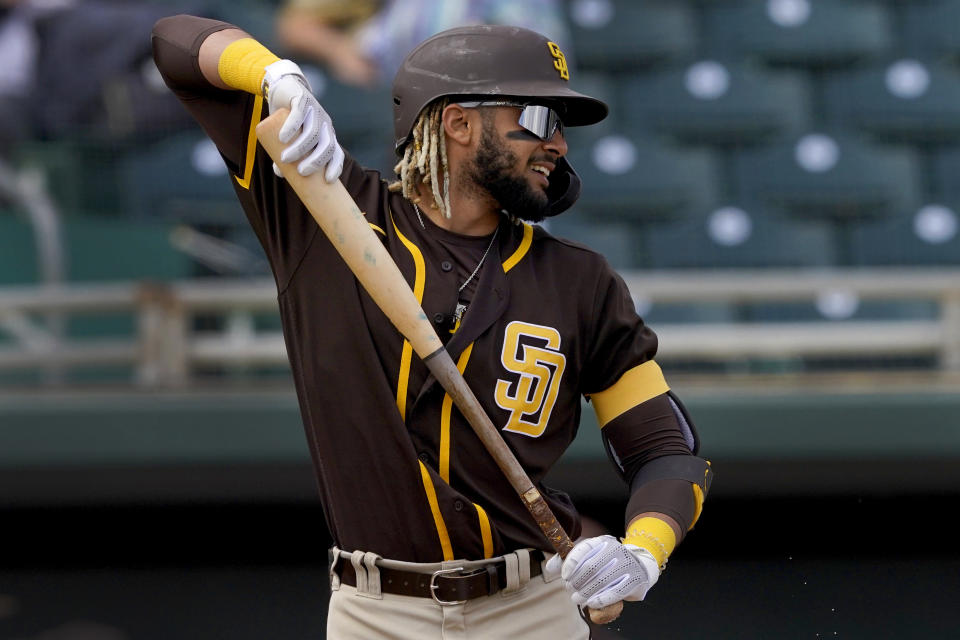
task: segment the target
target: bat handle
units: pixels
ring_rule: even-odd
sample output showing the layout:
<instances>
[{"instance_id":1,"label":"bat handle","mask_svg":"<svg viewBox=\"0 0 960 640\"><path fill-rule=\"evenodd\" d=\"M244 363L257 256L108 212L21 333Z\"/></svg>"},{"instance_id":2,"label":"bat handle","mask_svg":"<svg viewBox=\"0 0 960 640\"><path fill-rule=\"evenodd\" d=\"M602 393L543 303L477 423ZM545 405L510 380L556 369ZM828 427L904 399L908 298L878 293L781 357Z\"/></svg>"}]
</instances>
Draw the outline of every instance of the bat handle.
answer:
<instances>
[{"instance_id":1,"label":"bat handle","mask_svg":"<svg viewBox=\"0 0 960 640\"><path fill-rule=\"evenodd\" d=\"M561 558L565 559L574 546L572 541L559 523L541 495L535 488L531 488L521 496L528 509ZM592 623L604 625L611 623L620 616L623 608L623 602L619 601L599 609L587 608Z\"/></svg>"},{"instance_id":2,"label":"bat handle","mask_svg":"<svg viewBox=\"0 0 960 640\"><path fill-rule=\"evenodd\" d=\"M424 358L425 364L449 394L496 462L512 486L517 492L536 523L560 556L564 559L573 547L572 541L557 520L549 506L529 478L484 411L447 352L442 348ZM621 601L600 609L588 609L592 621L597 624L607 624L619 617L623 606Z\"/></svg>"},{"instance_id":3,"label":"bat handle","mask_svg":"<svg viewBox=\"0 0 960 640\"><path fill-rule=\"evenodd\" d=\"M561 558L565 558L574 545L541 495L494 426L445 350L440 349L425 358L424 362L451 397L515 490L539 527ZM588 609L592 622L599 624L608 624L617 618L622 610L622 602L618 602L601 609Z\"/></svg>"}]
</instances>

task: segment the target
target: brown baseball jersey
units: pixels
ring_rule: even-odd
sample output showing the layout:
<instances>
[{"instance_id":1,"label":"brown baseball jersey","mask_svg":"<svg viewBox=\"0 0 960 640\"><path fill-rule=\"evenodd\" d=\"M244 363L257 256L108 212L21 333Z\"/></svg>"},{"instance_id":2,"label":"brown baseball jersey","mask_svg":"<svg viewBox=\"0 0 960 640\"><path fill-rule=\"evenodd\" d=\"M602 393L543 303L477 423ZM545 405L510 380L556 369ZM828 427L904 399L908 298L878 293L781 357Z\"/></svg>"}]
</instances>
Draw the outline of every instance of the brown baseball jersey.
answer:
<instances>
[{"instance_id":1,"label":"brown baseball jersey","mask_svg":"<svg viewBox=\"0 0 960 640\"><path fill-rule=\"evenodd\" d=\"M242 92L217 90L204 80L195 61L200 42L210 33L226 26L212 21L201 30L194 21L179 29L175 20L154 32L155 59L167 82L220 149L241 204L268 257L275 278L286 345L325 515L335 543L342 549L371 551L392 559L419 562L492 557L521 547L552 548L469 425L405 340L364 291L287 183L273 174L271 159L256 142L254 127L268 112L263 98ZM662 419L667 388L653 360L658 340L636 313L626 285L601 256L586 247L550 236L544 229L503 215L495 239L463 237L435 227L399 194L389 192L379 173L364 169L348 155L340 178L397 264L477 398L571 537L580 535L579 516L567 495L541 482L577 434L583 396L603 398L600 425L648 439L651 424L659 430L657 445L642 456L690 454L692 446L675 421ZM486 255L469 288L469 304L457 323L458 291L482 255Z\"/></svg>"}]
</instances>

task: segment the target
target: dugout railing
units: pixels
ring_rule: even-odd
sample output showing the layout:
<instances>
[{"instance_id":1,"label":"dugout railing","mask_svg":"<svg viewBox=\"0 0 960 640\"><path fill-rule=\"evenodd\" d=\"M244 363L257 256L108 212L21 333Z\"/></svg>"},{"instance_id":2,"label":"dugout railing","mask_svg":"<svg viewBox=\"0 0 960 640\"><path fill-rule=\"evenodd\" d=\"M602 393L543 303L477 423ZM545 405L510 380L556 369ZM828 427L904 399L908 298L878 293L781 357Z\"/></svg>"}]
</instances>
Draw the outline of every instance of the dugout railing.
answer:
<instances>
[{"instance_id":1,"label":"dugout railing","mask_svg":"<svg viewBox=\"0 0 960 640\"><path fill-rule=\"evenodd\" d=\"M630 272L622 273L641 312L648 312L661 343L658 359L668 367L676 363L680 371L709 372L711 364L815 362L827 358L837 361L830 370L862 369L865 363L901 358L933 373L960 372L960 269L888 269L788 271ZM227 372L232 380L287 367L287 358L276 315L276 288L267 279L202 279L167 282L74 283L65 285L0 287L0 372L11 382L19 371L69 383L72 371L114 369L110 381L124 381L145 387L174 388L187 386L198 374L215 381L217 372ZM806 314L763 314L762 309L811 308L824 299L839 299L854 307L883 303L887 312L862 317L848 310L846 319ZM817 367L766 367L762 371L818 372ZM85 382L97 381L95 370L81 375ZM723 313L702 313L702 308L725 309ZM61 336L49 327L69 327Z\"/></svg>"}]
</instances>

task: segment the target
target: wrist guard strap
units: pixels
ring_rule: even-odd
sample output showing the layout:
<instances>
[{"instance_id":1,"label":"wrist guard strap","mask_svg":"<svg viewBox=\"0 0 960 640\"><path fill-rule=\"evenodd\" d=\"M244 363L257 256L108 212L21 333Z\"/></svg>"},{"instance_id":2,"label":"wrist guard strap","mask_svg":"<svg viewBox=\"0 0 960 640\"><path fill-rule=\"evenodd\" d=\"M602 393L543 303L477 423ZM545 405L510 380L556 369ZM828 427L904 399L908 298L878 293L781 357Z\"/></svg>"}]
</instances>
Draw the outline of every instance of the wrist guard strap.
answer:
<instances>
[{"instance_id":1,"label":"wrist guard strap","mask_svg":"<svg viewBox=\"0 0 960 640\"><path fill-rule=\"evenodd\" d=\"M662 570L666 563L667 559L676 546L676 536L671 526L659 518L651 517L642 517L633 522L622 543L633 545L646 550L651 553Z\"/></svg>"}]
</instances>

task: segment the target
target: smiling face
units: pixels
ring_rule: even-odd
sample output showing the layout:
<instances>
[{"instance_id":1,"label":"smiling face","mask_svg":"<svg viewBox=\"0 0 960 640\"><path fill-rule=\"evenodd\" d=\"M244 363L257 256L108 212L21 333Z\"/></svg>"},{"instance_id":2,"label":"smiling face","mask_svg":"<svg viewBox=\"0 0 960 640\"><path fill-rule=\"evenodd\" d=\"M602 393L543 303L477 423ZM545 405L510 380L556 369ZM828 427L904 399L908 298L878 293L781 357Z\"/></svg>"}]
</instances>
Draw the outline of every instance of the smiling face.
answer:
<instances>
[{"instance_id":1,"label":"smiling face","mask_svg":"<svg viewBox=\"0 0 960 640\"><path fill-rule=\"evenodd\" d=\"M532 222L538 222L544 219L549 207L549 199L546 191L549 185L549 176L555 167L557 159L566 153L567 147L560 129L547 141L541 140L518 124L520 107L482 107L482 134L473 159L468 164L464 173L464 179L470 182L471 190L485 192L502 208L516 216Z\"/></svg>"}]
</instances>

